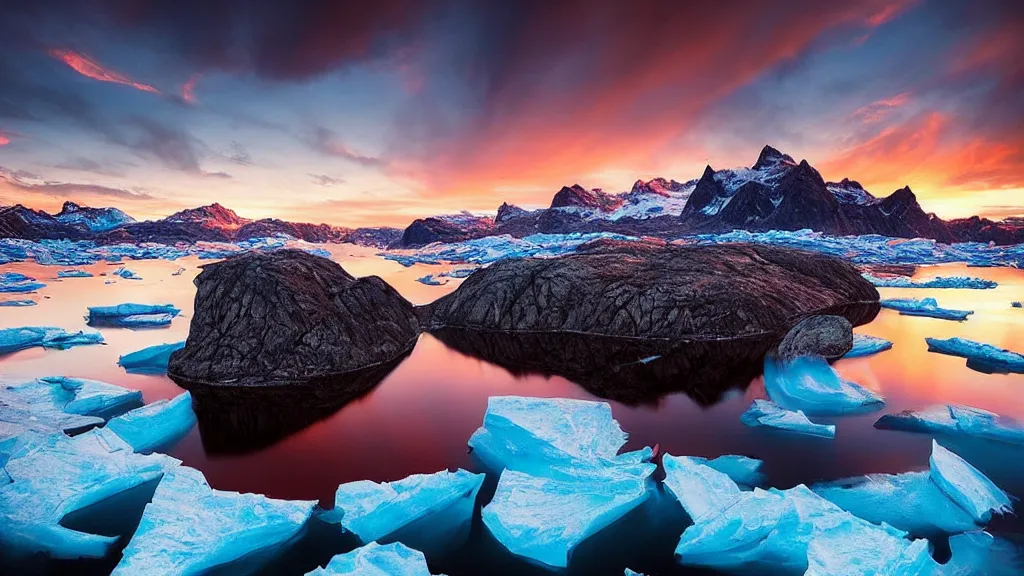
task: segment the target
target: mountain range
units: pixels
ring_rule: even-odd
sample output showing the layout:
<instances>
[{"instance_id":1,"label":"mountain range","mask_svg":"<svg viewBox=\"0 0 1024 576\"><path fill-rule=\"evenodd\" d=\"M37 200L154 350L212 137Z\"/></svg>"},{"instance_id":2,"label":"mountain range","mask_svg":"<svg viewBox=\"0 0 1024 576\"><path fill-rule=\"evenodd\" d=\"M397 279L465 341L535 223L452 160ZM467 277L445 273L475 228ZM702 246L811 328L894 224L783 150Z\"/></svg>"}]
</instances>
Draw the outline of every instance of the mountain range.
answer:
<instances>
[{"instance_id":1,"label":"mountain range","mask_svg":"<svg viewBox=\"0 0 1024 576\"><path fill-rule=\"evenodd\" d=\"M615 194L574 184L556 191L548 208L529 210L503 202L494 217L464 213L418 219L403 230L385 227L353 229L322 224L298 223L269 218L251 221L218 204L183 210L160 220L138 222L117 208L92 208L65 201L61 211L53 215L18 205L0 208L0 236L29 239L86 239L106 244L124 242L155 242L236 241L282 233L311 242L346 242L379 247L414 247L436 242L453 242L499 234L521 237L537 233L609 232L666 238L743 229L753 231L810 229L831 235L872 234L905 238L929 238L943 243L969 241L1002 244L1024 243L1024 221L1018 218L995 221L980 217L946 220L925 212L908 186L883 197L875 196L856 181L827 182L806 160L798 161L771 146L765 146L752 166L717 171L708 165L699 178L684 182L661 178L635 182L629 191Z\"/></svg>"}]
</instances>

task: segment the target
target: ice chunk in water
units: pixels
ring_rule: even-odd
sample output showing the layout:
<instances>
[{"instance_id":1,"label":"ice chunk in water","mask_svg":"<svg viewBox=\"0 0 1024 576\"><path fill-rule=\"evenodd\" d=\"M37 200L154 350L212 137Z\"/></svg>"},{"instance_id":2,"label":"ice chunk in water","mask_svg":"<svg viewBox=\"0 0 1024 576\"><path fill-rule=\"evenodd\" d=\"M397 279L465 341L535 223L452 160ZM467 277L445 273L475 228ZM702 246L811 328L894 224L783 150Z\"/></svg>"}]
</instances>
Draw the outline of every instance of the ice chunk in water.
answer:
<instances>
[{"instance_id":1,"label":"ice chunk in water","mask_svg":"<svg viewBox=\"0 0 1024 576\"><path fill-rule=\"evenodd\" d=\"M763 461L741 455L723 455L711 460L696 457L692 459L703 463L709 467L725 474L739 485L750 487L755 487L764 482L764 475L760 470L763 465Z\"/></svg>"},{"instance_id":2,"label":"ice chunk in water","mask_svg":"<svg viewBox=\"0 0 1024 576\"><path fill-rule=\"evenodd\" d=\"M590 466L604 466L616 463L636 463L651 457L651 449L617 455L618 451L626 442L627 436L612 416L610 405L604 402L567 399L530 398L513 396L490 397L483 424L470 438L469 445L477 456L488 466L497 470L504 468L535 474L557 474L559 470Z\"/></svg>"},{"instance_id":3,"label":"ice chunk in water","mask_svg":"<svg viewBox=\"0 0 1024 576\"><path fill-rule=\"evenodd\" d=\"M29 299L18 299L14 300L4 300L0 301L0 306L5 307L21 307L34 306L37 304L36 301Z\"/></svg>"},{"instance_id":4,"label":"ice chunk in water","mask_svg":"<svg viewBox=\"0 0 1024 576\"><path fill-rule=\"evenodd\" d=\"M983 530L950 536L949 542L951 557L949 561L934 571L935 576L963 576L984 574L986 576L1018 576L1024 573L1024 547L1002 538L995 537Z\"/></svg>"},{"instance_id":5,"label":"ice chunk in water","mask_svg":"<svg viewBox=\"0 0 1024 576\"><path fill-rule=\"evenodd\" d=\"M929 460L931 478L941 490L975 519L978 523L987 523L994 513L1001 514L1012 512L1013 506L1008 495L983 474L956 454L946 449L933 440L932 454Z\"/></svg>"},{"instance_id":6,"label":"ice chunk in water","mask_svg":"<svg viewBox=\"0 0 1024 576\"><path fill-rule=\"evenodd\" d=\"M35 279L19 273L13 272L4 272L0 274L0 292L7 293L20 293L33 292L46 286L46 284L34 281Z\"/></svg>"},{"instance_id":7,"label":"ice chunk in water","mask_svg":"<svg viewBox=\"0 0 1024 576\"><path fill-rule=\"evenodd\" d=\"M851 350L844 355L844 358L852 358L868 356L891 349L893 345L893 343L885 339L867 335L855 333Z\"/></svg>"},{"instance_id":8,"label":"ice chunk in water","mask_svg":"<svg viewBox=\"0 0 1024 576\"><path fill-rule=\"evenodd\" d=\"M632 570L628 568L627 567L624 571L624 576L646 576L642 573L640 573Z\"/></svg>"},{"instance_id":9,"label":"ice chunk in water","mask_svg":"<svg viewBox=\"0 0 1024 576\"><path fill-rule=\"evenodd\" d=\"M909 278L900 276L886 277L877 277L866 273L864 277L877 287L914 288L948 288L971 289L991 289L997 287L998 283L985 279L959 276L955 277L937 277L925 280L916 281Z\"/></svg>"},{"instance_id":10,"label":"ice chunk in water","mask_svg":"<svg viewBox=\"0 0 1024 576\"><path fill-rule=\"evenodd\" d=\"M442 281L438 280L436 276L432 274L430 274L417 278L416 281L426 285L435 286L440 286L446 284L448 280Z\"/></svg>"},{"instance_id":11,"label":"ice chunk in water","mask_svg":"<svg viewBox=\"0 0 1024 576\"><path fill-rule=\"evenodd\" d=\"M342 527L356 534L364 543L383 539L415 521L449 508L463 501L474 502L485 476L460 469L455 472L443 471L432 474L417 474L395 482L376 483L368 480L352 482L340 485L335 495L335 511L326 518L338 519L339 513ZM466 508L468 521L473 508L471 504Z\"/></svg>"},{"instance_id":12,"label":"ice chunk in water","mask_svg":"<svg viewBox=\"0 0 1024 576\"><path fill-rule=\"evenodd\" d=\"M135 280L142 280L142 277L133 271L125 267L119 267L111 273L124 279Z\"/></svg>"},{"instance_id":13,"label":"ice chunk in water","mask_svg":"<svg viewBox=\"0 0 1024 576\"><path fill-rule=\"evenodd\" d=\"M928 541L923 539L913 541L908 546L904 540L889 537L877 531L855 531L832 530L820 532L807 546L808 566L805 576L925 576L933 574L939 567L930 554Z\"/></svg>"},{"instance_id":14,"label":"ice chunk in water","mask_svg":"<svg viewBox=\"0 0 1024 576\"><path fill-rule=\"evenodd\" d=\"M326 567L313 570L306 576L431 576L423 554L400 543L381 545L375 542L370 543L350 552L333 557Z\"/></svg>"},{"instance_id":15,"label":"ice chunk in water","mask_svg":"<svg viewBox=\"0 0 1024 576\"><path fill-rule=\"evenodd\" d=\"M967 359L967 366L978 371L989 373L1024 373L1024 355L987 344L957 337L946 339L926 338L929 351L947 355L963 357Z\"/></svg>"},{"instance_id":16,"label":"ice chunk in water","mask_svg":"<svg viewBox=\"0 0 1024 576\"><path fill-rule=\"evenodd\" d=\"M109 430L98 428L72 438L59 434L50 435L40 444L15 453L3 468L12 482L0 486L0 543L6 550L26 554L44 552L58 558L103 557L116 538L83 533L62 527L59 523L65 515L160 477L164 472L177 466L179 461L163 455L142 455L134 453L126 443Z\"/></svg>"},{"instance_id":17,"label":"ice chunk in water","mask_svg":"<svg viewBox=\"0 0 1024 576\"><path fill-rule=\"evenodd\" d=\"M741 415L741 422L752 427L767 427L790 431L798 433L827 438L835 438L835 425L816 424L810 421L802 411L795 411L785 410L769 400L755 399L746 412Z\"/></svg>"},{"instance_id":18,"label":"ice chunk in water","mask_svg":"<svg viewBox=\"0 0 1024 576\"><path fill-rule=\"evenodd\" d=\"M113 576L131 576L142 574L198 575L214 567L230 563L252 553L284 544L300 532L313 512L316 502L271 499L261 495L215 490L210 487L200 471L185 467L179 467L165 475L158 486L152 500L146 507L139 526L124 552L122 559L113 572Z\"/></svg>"},{"instance_id":19,"label":"ice chunk in water","mask_svg":"<svg viewBox=\"0 0 1024 576\"><path fill-rule=\"evenodd\" d=\"M171 354L175 351L181 349L185 346L185 341L155 345L120 356L118 360L118 365L124 368L126 372L136 374L164 374L167 370Z\"/></svg>"},{"instance_id":20,"label":"ice chunk in water","mask_svg":"<svg viewBox=\"0 0 1024 576\"><path fill-rule=\"evenodd\" d=\"M908 298L894 298L892 299L884 299L880 301L881 307L899 311L901 315L930 317L940 319L960 321L966 320L968 316L974 313L973 311L948 309L939 307L937 301L933 298L914 299Z\"/></svg>"},{"instance_id":21,"label":"ice chunk in water","mask_svg":"<svg viewBox=\"0 0 1024 576\"><path fill-rule=\"evenodd\" d=\"M196 417L192 407L190 393L187 391L170 400L160 400L130 411L109 421L106 426L129 444L136 452L148 452L171 445L185 435L196 424Z\"/></svg>"},{"instance_id":22,"label":"ice chunk in water","mask_svg":"<svg viewBox=\"0 0 1024 576\"><path fill-rule=\"evenodd\" d=\"M86 270L74 269L67 269L65 270L60 270L56 273L58 278L78 278L91 277L94 275Z\"/></svg>"},{"instance_id":23,"label":"ice chunk in water","mask_svg":"<svg viewBox=\"0 0 1024 576\"><path fill-rule=\"evenodd\" d=\"M765 389L770 398L781 407L788 410L798 410L810 415L837 415L869 412L884 407L884 399L877 394L853 382L841 378L824 358L810 356L801 356L785 363L773 357L766 358L764 373Z\"/></svg>"},{"instance_id":24,"label":"ice chunk in water","mask_svg":"<svg viewBox=\"0 0 1024 576\"><path fill-rule=\"evenodd\" d=\"M502 472L494 497L482 511L483 522L498 541L514 554L554 567L566 567L572 551L579 543L607 526L644 502L648 496L648 478L656 468L654 464L624 464L605 468L585 467L577 470L576 478L546 478L508 469Z\"/></svg>"},{"instance_id":25,"label":"ice chunk in water","mask_svg":"<svg viewBox=\"0 0 1024 576\"><path fill-rule=\"evenodd\" d=\"M710 512L724 508L731 504L739 497L741 490L735 481L726 474L709 466L705 459L683 456L677 457L666 453L662 460L666 476L664 482L665 486L675 496L689 516L695 520Z\"/></svg>"},{"instance_id":26,"label":"ice chunk in water","mask_svg":"<svg viewBox=\"0 0 1024 576\"><path fill-rule=\"evenodd\" d=\"M54 327L18 327L12 328L0 329L0 354L6 354L33 347L41 347L51 349L65 349L79 345L97 344L103 342L103 337L99 332L89 331L68 331L62 328Z\"/></svg>"},{"instance_id":27,"label":"ice chunk in water","mask_svg":"<svg viewBox=\"0 0 1024 576\"><path fill-rule=\"evenodd\" d=\"M935 434L959 435L1024 445L1024 423L1000 416L994 413L970 407L957 405L938 405L919 411L908 410L895 414L883 415L875 424L875 428Z\"/></svg>"},{"instance_id":28,"label":"ice chunk in water","mask_svg":"<svg viewBox=\"0 0 1024 576\"><path fill-rule=\"evenodd\" d=\"M111 306L105 306L89 307L88 324L95 326L120 327L152 327L169 325L174 317L181 313L178 308L170 304L160 304L156 305L128 303Z\"/></svg>"}]
</instances>

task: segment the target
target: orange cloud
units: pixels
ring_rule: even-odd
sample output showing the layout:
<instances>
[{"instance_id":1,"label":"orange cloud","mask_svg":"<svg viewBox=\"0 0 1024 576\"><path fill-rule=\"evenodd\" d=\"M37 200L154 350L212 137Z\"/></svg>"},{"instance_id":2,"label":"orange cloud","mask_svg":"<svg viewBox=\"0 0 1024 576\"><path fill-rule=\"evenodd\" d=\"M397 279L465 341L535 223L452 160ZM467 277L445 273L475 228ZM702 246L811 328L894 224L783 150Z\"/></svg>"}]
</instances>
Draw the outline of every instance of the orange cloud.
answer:
<instances>
[{"instance_id":1,"label":"orange cloud","mask_svg":"<svg viewBox=\"0 0 1024 576\"><path fill-rule=\"evenodd\" d=\"M69 50L61 49L50 49L47 54L63 62L81 75L104 82L114 83L129 86L141 91L159 94L159 90L147 84L138 83L123 75L105 68L97 62L86 56Z\"/></svg>"},{"instance_id":2,"label":"orange cloud","mask_svg":"<svg viewBox=\"0 0 1024 576\"><path fill-rule=\"evenodd\" d=\"M197 101L194 92L196 84L200 76L199 74L194 74L186 81L182 88L182 98L187 102L194 105Z\"/></svg>"}]
</instances>

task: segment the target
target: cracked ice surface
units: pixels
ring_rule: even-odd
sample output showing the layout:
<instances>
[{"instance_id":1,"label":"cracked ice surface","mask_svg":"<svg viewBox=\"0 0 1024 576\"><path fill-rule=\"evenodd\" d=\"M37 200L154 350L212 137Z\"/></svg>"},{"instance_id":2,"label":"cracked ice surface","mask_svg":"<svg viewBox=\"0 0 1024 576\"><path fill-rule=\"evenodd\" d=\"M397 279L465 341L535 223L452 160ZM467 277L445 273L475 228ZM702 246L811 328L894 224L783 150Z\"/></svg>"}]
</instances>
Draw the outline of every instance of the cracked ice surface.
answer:
<instances>
[{"instance_id":1,"label":"cracked ice surface","mask_svg":"<svg viewBox=\"0 0 1024 576\"><path fill-rule=\"evenodd\" d=\"M785 362L769 357L765 359L764 380L766 392L775 403L786 410L798 410L810 415L837 415L870 412L884 407L884 399L877 394L853 382L843 379L823 358L804 356Z\"/></svg>"},{"instance_id":2,"label":"cracked ice surface","mask_svg":"<svg viewBox=\"0 0 1024 576\"><path fill-rule=\"evenodd\" d=\"M171 354L185 346L185 341L178 342L155 345L120 356L117 363L129 373L136 374L166 374Z\"/></svg>"},{"instance_id":3,"label":"cracked ice surface","mask_svg":"<svg viewBox=\"0 0 1024 576\"><path fill-rule=\"evenodd\" d=\"M947 339L927 338L928 351L942 354L962 357L967 359L967 366L973 369L988 373L1024 373L1024 355L991 345L957 337Z\"/></svg>"},{"instance_id":4,"label":"cracked ice surface","mask_svg":"<svg viewBox=\"0 0 1024 576\"><path fill-rule=\"evenodd\" d=\"M471 473L460 469L455 472L445 470L432 474L417 474L395 482L376 483L368 480L352 482L340 485L335 495L335 510L329 517L336 518L340 512L340 522L343 528L356 534L363 543L379 540L418 520L450 508L460 502L468 501L466 521L470 520L472 505L486 475Z\"/></svg>"},{"instance_id":5,"label":"cracked ice surface","mask_svg":"<svg viewBox=\"0 0 1024 576\"><path fill-rule=\"evenodd\" d=\"M148 453L158 448L168 446L183 437L196 423L196 417L192 408L190 393L187 391L170 400L160 400L135 409L111 419L105 426L124 440L137 452Z\"/></svg>"},{"instance_id":6,"label":"cracked ice surface","mask_svg":"<svg viewBox=\"0 0 1024 576\"><path fill-rule=\"evenodd\" d=\"M375 542L370 543L350 552L333 557L326 567L319 568L307 573L307 576L431 576L423 553L398 543L382 545Z\"/></svg>"},{"instance_id":7,"label":"cracked ice surface","mask_svg":"<svg viewBox=\"0 0 1024 576\"><path fill-rule=\"evenodd\" d=\"M770 400L760 399L755 399L749 408L741 416L741 422L750 427L768 427L803 434L833 439L835 435L835 425L816 424L810 421L802 411L792 411L783 409Z\"/></svg>"},{"instance_id":8,"label":"cracked ice surface","mask_svg":"<svg viewBox=\"0 0 1024 576\"><path fill-rule=\"evenodd\" d=\"M909 410L894 414L883 415L875 424L876 428L922 433L955 435L980 438L1020 445L1024 445L1024 423L986 411L970 407L950 404L935 406L919 411Z\"/></svg>"},{"instance_id":9,"label":"cracked ice surface","mask_svg":"<svg viewBox=\"0 0 1024 576\"><path fill-rule=\"evenodd\" d=\"M845 354L843 358L855 358L868 356L888 350L892 348L893 343L885 339L868 335L854 333L853 340L853 346L850 351Z\"/></svg>"},{"instance_id":10,"label":"cracked ice surface","mask_svg":"<svg viewBox=\"0 0 1024 576\"><path fill-rule=\"evenodd\" d=\"M914 280L903 276L879 277L864 273L864 277L876 287L903 288L960 289L991 289L999 286L996 282L985 279L959 276L951 277L937 277L925 280Z\"/></svg>"},{"instance_id":11,"label":"cracked ice surface","mask_svg":"<svg viewBox=\"0 0 1024 576\"><path fill-rule=\"evenodd\" d=\"M879 302L882 307L898 311L901 315L930 317L940 319L960 321L966 320L968 316L974 313L973 311L941 308L934 298L913 299L907 298L894 298L892 299L883 299Z\"/></svg>"},{"instance_id":12,"label":"cracked ice surface","mask_svg":"<svg viewBox=\"0 0 1024 576\"><path fill-rule=\"evenodd\" d=\"M103 557L116 538L78 532L58 525L65 515L155 479L179 464L178 460L162 455L142 455L134 453L124 441L111 431L99 428L71 438L58 434L50 435L37 445L19 450L3 467L12 482L0 486L0 541L6 549L28 554L44 552L58 558Z\"/></svg>"},{"instance_id":13,"label":"cracked ice surface","mask_svg":"<svg viewBox=\"0 0 1024 576\"><path fill-rule=\"evenodd\" d=\"M932 447L932 454L929 460L930 476L943 492L980 523L987 523L994 514L1003 514L1012 512L1013 506L1008 495L1000 489L989 479L970 464L954 453L946 449L933 440Z\"/></svg>"},{"instance_id":14,"label":"cracked ice surface","mask_svg":"<svg viewBox=\"0 0 1024 576\"><path fill-rule=\"evenodd\" d=\"M113 572L113 576L126 576L139 574L198 575L214 567L229 563L249 554L285 543L298 534L312 514L316 502L278 500L255 494L243 494L212 489L198 470L179 466L164 476L157 488L152 500L146 507L139 526L124 552L122 559Z\"/></svg>"},{"instance_id":15,"label":"cracked ice surface","mask_svg":"<svg viewBox=\"0 0 1024 576\"><path fill-rule=\"evenodd\" d=\"M741 492L736 482L726 474L709 466L706 460L690 457L665 454L662 460L666 476L663 483L680 503L689 516L696 521L706 514L726 507L735 501Z\"/></svg>"},{"instance_id":16,"label":"cracked ice surface","mask_svg":"<svg viewBox=\"0 0 1024 576\"><path fill-rule=\"evenodd\" d=\"M99 332L91 331L68 331L62 328L54 327L41 327L32 326L0 329L0 354L6 354L34 347L41 347L49 349L67 349L71 347L81 345L98 344L103 342L103 337Z\"/></svg>"}]
</instances>

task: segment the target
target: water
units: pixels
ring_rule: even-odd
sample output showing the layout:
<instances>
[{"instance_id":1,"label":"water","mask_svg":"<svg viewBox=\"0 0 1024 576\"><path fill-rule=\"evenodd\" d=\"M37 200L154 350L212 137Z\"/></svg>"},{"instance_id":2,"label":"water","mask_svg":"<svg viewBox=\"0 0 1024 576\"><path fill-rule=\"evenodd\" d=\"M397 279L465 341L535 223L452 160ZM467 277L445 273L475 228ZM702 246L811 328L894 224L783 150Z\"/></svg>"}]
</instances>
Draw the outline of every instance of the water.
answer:
<instances>
[{"instance_id":1,"label":"water","mask_svg":"<svg viewBox=\"0 0 1024 576\"><path fill-rule=\"evenodd\" d=\"M760 380L739 366L726 375L740 387L713 394L700 385L710 367L696 364L691 368L704 376L668 378L661 384L693 393L639 394L615 389L616 375L598 374L602 385L582 387L559 375L537 375L534 362L502 367L449 348L436 336L422 335L415 349L373 388L374 378L357 385L364 393L301 392L256 399L233 396L196 401L201 423L169 453L203 472L215 489L262 493L275 498L318 499L329 508L337 484L357 479L388 480L455 467L480 470L466 450L466 440L481 423L488 396L507 394L598 399L594 392L612 396L613 414L631 435L626 450L656 444L669 453L712 457L732 452L764 459L770 484L781 488L870 473L894 473L927 468L931 437L873 429L878 415L940 403L962 403L1024 420L1024 375L985 375L966 368L964 359L929 353L923 338L961 336L1020 351L1024 348L1024 310L1011 308L1010 301L1024 298L1024 270L943 265L919 269L915 278L971 274L1000 282L996 290L942 290L882 289L882 297L935 297L943 307L976 310L966 323L902 316L888 309L857 331L893 340L895 349L867 358L840 361L835 365L842 375L884 395L888 401L884 412L818 421L838 424L837 437L832 441L744 427L738 418L754 398L765 396ZM128 262L144 280L103 284L115 266L100 264L84 267L98 276L54 281L58 268L25 263L2 266L0 270L20 272L49 283L36 295L37 307L0 308L0 326L45 325L82 329L87 306L125 302L174 303L184 311L169 328L148 330L101 329L108 345L75 348L64 351L27 350L0 358L0 373L10 378L57 374L97 379L144 391L145 402L176 396L182 390L166 377L127 374L115 364L119 355L154 344L185 339L192 310L192 279L206 260ZM608 531L582 545L570 566L569 574L620 574L625 566L655 574L701 573L675 565L670 554L687 521L675 503L654 499ZM466 544L429 555L433 571L450 574L544 574L548 572L511 557L488 536L477 518ZM458 279L438 287L419 284L415 279L439 268L419 265L408 268L374 257L374 250L348 246L330 246L334 258L355 275L379 274L414 303L426 303L456 288ZM313 524L307 536L263 573L301 574L355 544L324 525ZM1020 451L965 445L969 459L1017 498L1024 497L1024 455ZM63 571L106 573L117 558L103 562L60 565ZM1004 534L1024 533L1024 523L1012 517L998 521L991 529ZM141 508L122 504L120 513L136 521ZM187 269L180 277L171 274L181 266ZM493 487L493 479L484 488L484 498Z\"/></svg>"}]
</instances>

